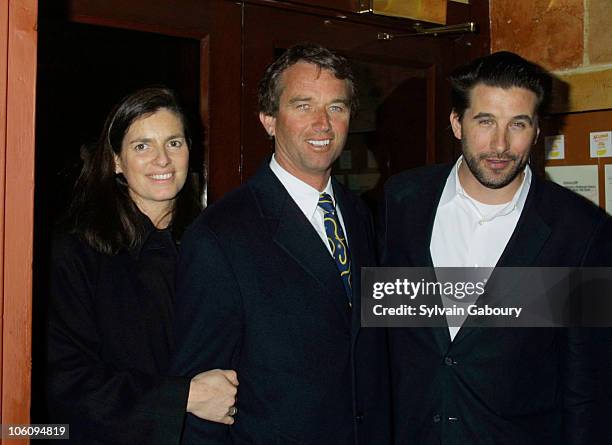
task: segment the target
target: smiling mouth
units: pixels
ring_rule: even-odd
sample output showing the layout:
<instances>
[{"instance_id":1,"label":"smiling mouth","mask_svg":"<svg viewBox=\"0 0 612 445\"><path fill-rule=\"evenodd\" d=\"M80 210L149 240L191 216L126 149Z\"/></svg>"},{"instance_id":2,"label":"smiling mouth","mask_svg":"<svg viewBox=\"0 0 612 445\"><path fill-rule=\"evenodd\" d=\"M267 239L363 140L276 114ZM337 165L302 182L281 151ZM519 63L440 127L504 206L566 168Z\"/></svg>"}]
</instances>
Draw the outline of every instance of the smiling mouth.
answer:
<instances>
[{"instance_id":1,"label":"smiling mouth","mask_svg":"<svg viewBox=\"0 0 612 445\"><path fill-rule=\"evenodd\" d=\"M495 170L504 168L513 161L511 159L486 158L485 161L490 168Z\"/></svg>"},{"instance_id":2,"label":"smiling mouth","mask_svg":"<svg viewBox=\"0 0 612 445\"><path fill-rule=\"evenodd\" d=\"M325 139L323 140L308 140L306 141L307 143L316 147L324 147L328 146L331 142L331 139Z\"/></svg>"},{"instance_id":3,"label":"smiling mouth","mask_svg":"<svg viewBox=\"0 0 612 445\"><path fill-rule=\"evenodd\" d=\"M155 180L165 180L169 179L173 177L174 173L164 173L166 174L161 174L149 175L149 177Z\"/></svg>"}]
</instances>

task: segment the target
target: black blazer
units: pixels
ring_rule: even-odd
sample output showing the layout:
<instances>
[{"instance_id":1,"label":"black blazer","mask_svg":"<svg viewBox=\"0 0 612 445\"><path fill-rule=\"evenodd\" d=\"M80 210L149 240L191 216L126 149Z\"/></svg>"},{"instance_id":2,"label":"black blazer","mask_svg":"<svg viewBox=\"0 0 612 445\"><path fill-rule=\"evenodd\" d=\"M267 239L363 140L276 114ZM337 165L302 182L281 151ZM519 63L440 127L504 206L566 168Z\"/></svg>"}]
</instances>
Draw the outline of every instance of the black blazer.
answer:
<instances>
[{"instance_id":1,"label":"black blazer","mask_svg":"<svg viewBox=\"0 0 612 445\"><path fill-rule=\"evenodd\" d=\"M48 350L48 368L47 385L51 422L70 424L70 443L87 445L102 444L147 444L171 445L179 443L186 406L190 379L182 377L165 377L160 374L167 368L171 341L171 322L175 264L177 252L170 230L156 231L150 223L149 233L142 247L133 251L123 251L113 256L101 254L73 235L57 237L53 247L47 344Z\"/></svg>"},{"instance_id":2,"label":"black blazer","mask_svg":"<svg viewBox=\"0 0 612 445\"><path fill-rule=\"evenodd\" d=\"M380 445L390 443L387 351L385 330L360 329L359 267L374 264L374 243L369 214L362 203L334 181L334 192L346 226L353 271L353 308L349 310L348 299L334 262L319 236L266 163L250 181L204 211L184 236L178 267L175 328L177 349L172 362L172 373L191 376L202 370L220 368L237 370L239 382L236 423L229 428L187 416L183 444L289 444L336 445L360 443Z\"/></svg>"},{"instance_id":3,"label":"black blazer","mask_svg":"<svg viewBox=\"0 0 612 445\"><path fill-rule=\"evenodd\" d=\"M564 444L593 443L594 380L592 346L588 331L576 329L507 329L462 328L451 343L447 328L389 329L396 444ZM497 266L579 266L609 261L601 248L606 242L609 248L610 221L602 211L575 194L551 182L542 180L534 175L524 209ZM432 266L430 244L436 209L452 165L421 168L395 176L386 183L381 230L382 265L387 266Z\"/></svg>"}]
</instances>

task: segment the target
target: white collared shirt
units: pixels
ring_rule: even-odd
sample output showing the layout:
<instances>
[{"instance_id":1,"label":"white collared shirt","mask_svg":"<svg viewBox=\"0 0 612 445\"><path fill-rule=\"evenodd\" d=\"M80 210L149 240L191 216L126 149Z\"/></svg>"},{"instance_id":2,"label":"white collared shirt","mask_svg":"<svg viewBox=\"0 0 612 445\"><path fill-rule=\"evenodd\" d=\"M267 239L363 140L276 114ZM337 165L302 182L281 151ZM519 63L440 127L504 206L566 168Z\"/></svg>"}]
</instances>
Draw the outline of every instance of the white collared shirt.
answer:
<instances>
[{"instance_id":1,"label":"white collared shirt","mask_svg":"<svg viewBox=\"0 0 612 445\"><path fill-rule=\"evenodd\" d=\"M322 192L330 195L335 206L336 212L348 243L348 236L340 209L336 204L334 193L330 178L324 190L321 192L297 178L284 169L276 160L273 154L269 165L272 171L286 189L289 194L319 235L331 256L332 254L331 248L328 242L324 224L324 211L318 206L319 196Z\"/></svg>"},{"instance_id":2,"label":"white collared shirt","mask_svg":"<svg viewBox=\"0 0 612 445\"><path fill-rule=\"evenodd\" d=\"M430 245L430 253L435 267L495 267L515 229L525 203L530 187L532 174L529 165L525 168L522 182L510 202L498 205L488 205L475 200L466 193L460 182L458 173L463 157L459 157L448 177L437 208ZM460 327L449 327L451 338L453 340Z\"/></svg>"}]
</instances>

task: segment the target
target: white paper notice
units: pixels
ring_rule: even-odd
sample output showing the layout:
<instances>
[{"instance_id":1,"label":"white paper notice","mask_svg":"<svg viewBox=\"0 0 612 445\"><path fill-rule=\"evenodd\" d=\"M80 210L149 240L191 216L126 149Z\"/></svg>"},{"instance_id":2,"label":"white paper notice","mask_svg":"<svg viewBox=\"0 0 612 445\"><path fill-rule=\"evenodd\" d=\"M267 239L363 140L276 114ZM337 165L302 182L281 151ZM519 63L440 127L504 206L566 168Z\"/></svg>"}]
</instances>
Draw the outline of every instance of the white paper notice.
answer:
<instances>
[{"instance_id":1,"label":"white paper notice","mask_svg":"<svg viewBox=\"0 0 612 445\"><path fill-rule=\"evenodd\" d=\"M608 214L612 215L612 164L605 164L605 190L606 206L606 210Z\"/></svg>"},{"instance_id":2,"label":"white paper notice","mask_svg":"<svg viewBox=\"0 0 612 445\"><path fill-rule=\"evenodd\" d=\"M569 166L547 167L545 169L546 175L554 182L567 188L599 205L598 170L598 165L588 165L584 166Z\"/></svg>"},{"instance_id":3,"label":"white paper notice","mask_svg":"<svg viewBox=\"0 0 612 445\"><path fill-rule=\"evenodd\" d=\"M565 159L564 142L564 135L556 135L552 136L545 136L545 160L561 159Z\"/></svg>"},{"instance_id":4,"label":"white paper notice","mask_svg":"<svg viewBox=\"0 0 612 445\"><path fill-rule=\"evenodd\" d=\"M612 131L602 132L590 132L590 158L608 157L612 157Z\"/></svg>"}]
</instances>

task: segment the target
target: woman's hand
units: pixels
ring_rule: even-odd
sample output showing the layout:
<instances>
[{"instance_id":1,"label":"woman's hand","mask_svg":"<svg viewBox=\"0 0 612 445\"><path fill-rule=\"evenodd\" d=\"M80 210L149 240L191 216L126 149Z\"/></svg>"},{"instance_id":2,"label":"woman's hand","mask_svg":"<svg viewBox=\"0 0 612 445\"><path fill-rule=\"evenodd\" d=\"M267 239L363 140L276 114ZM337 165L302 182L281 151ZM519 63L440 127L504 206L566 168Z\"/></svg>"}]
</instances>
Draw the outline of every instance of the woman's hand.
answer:
<instances>
[{"instance_id":1,"label":"woman's hand","mask_svg":"<svg viewBox=\"0 0 612 445\"><path fill-rule=\"evenodd\" d=\"M230 425L234 423L234 419L230 415L230 408L233 408L236 400L238 381L236 372L232 370L228 370L215 369L198 374L191 379L187 404L187 412L191 413L200 418L211 421Z\"/></svg>"}]
</instances>

